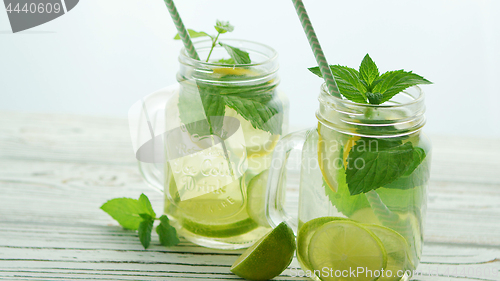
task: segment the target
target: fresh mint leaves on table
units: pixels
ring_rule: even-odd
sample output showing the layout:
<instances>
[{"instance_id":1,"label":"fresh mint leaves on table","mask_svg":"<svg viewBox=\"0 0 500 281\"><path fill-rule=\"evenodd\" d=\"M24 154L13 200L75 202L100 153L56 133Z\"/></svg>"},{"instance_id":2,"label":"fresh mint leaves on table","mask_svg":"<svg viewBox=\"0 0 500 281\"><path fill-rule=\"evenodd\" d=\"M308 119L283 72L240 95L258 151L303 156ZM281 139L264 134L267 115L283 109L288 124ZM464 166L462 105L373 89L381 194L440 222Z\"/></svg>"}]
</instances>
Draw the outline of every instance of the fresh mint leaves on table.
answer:
<instances>
[{"instance_id":1,"label":"fresh mint leaves on table","mask_svg":"<svg viewBox=\"0 0 500 281\"><path fill-rule=\"evenodd\" d=\"M346 98L354 102L368 104L366 103L378 105L390 100L394 96L409 87L421 84L433 84L421 76L409 71L409 72L402 70L388 71L380 75L378 68L368 54L367 54L362 61L358 70L344 66L336 65L329 65L337 83L340 93ZM322 78L319 67L313 67L308 70Z\"/></svg>"},{"instance_id":2,"label":"fresh mint leaves on table","mask_svg":"<svg viewBox=\"0 0 500 281\"><path fill-rule=\"evenodd\" d=\"M134 230L138 230L139 239L144 248L148 248L151 241L151 234L155 220L159 220L160 224L156 227L156 231L159 236L160 243L165 246L176 246L179 242L175 228L170 225L168 217L163 215L156 219L156 213L155 213L147 196L141 193L139 199L125 198L116 198L108 201L100 207L101 209L107 213L123 227L126 229Z\"/></svg>"},{"instance_id":3,"label":"fresh mint leaves on table","mask_svg":"<svg viewBox=\"0 0 500 281\"><path fill-rule=\"evenodd\" d=\"M227 22L217 20L214 27L218 34L214 36L202 31L203 32L198 32L188 28L188 32L191 38L206 37L210 37L212 41L211 49L205 62L209 62L210 57L214 48L218 44L224 48L228 53L232 59L222 59L216 62L226 64L250 64L251 62L248 52L242 50L224 43L218 42L218 39L220 35L234 30L234 26ZM181 40L179 33L173 38L176 40Z\"/></svg>"}]
</instances>

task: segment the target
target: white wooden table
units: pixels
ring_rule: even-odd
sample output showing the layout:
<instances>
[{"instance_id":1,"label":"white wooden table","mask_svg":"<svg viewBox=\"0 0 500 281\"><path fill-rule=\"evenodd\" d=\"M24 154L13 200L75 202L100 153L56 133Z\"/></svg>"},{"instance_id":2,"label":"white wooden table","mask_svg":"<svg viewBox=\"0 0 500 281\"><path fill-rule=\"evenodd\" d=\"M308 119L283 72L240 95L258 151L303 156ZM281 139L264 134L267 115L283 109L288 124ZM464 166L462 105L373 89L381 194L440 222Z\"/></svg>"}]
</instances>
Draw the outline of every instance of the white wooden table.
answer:
<instances>
[{"instance_id":1,"label":"white wooden table","mask_svg":"<svg viewBox=\"0 0 500 281\"><path fill-rule=\"evenodd\" d=\"M135 232L124 230L98 207L108 200L117 197L137 197L142 193L148 194L156 211L162 209L162 196L146 186L140 177L129 139L127 120L109 118L51 114L36 114L0 112L0 279L15 280L49 279L54 280L88 279L109 280L213 280L240 280L228 270L241 251L220 251L202 248L182 240L180 245L170 248L160 247L156 233L152 234L152 246L144 251ZM424 274L411 280L500 280L500 139L458 138L432 136L434 147L423 260L418 269ZM294 260L291 267L280 276L277 280L304 280L295 276L298 263Z\"/></svg>"}]
</instances>

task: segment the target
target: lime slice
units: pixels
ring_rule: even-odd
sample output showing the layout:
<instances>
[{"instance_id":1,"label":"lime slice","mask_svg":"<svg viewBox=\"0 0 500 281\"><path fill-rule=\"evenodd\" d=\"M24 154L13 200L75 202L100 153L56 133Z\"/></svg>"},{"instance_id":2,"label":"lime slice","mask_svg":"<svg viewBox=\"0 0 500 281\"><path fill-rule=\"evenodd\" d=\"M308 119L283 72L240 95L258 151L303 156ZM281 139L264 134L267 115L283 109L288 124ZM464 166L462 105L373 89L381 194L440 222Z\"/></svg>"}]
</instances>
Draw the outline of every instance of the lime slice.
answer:
<instances>
[{"instance_id":1,"label":"lime slice","mask_svg":"<svg viewBox=\"0 0 500 281\"><path fill-rule=\"evenodd\" d=\"M377 224L381 224L379 220L373 211L373 209L368 207L369 208L365 208L358 210L352 214L349 218L356 221L360 223Z\"/></svg>"},{"instance_id":2,"label":"lime slice","mask_svg":"<svg viewBox=\"0 0 500 281\"><path fill-rule=\"evenodd\" d=\"M268 227L269 225L266 216L265 200L267 184L268 174L269 176L269 170L265 170L253 178L249 183L247 191L247 212L250 217L261 226Z\"/></svg>"},{"instance_id":3,"label":"lime slice","mask_svg":"<svg viewBox=\"0 0 500 281\"><path fill-rule=\"evenodd\" d=\"M312 237L316 230L320 227L326 223L337 220L348 220L341 217L320 217L311 220L307 222L301 226L297 236L297 256L300 262L307 267L311 268L308 256L308 248Z\"/></svg>"},{"instance_id":4,"label":"lime slice","mask_svg":"<svg viewBox=\"0 0 500 281\"><path fill-rule=\"evenodd\" d=\"M387 266L384 270L384 276L379 278L378 281L396 281L401 279L401 276L398 277L398 271L403 272L409 268L408 253L408 246L403 236L391 229L378 225L363 225L368 229L372 231L381 241L385 248L387 255Z\"/></svg>"},{"instance_id":5,"label":"lime slice","mask_svg":"<svg viewBox=\"0 0 500 281\"><path fill-rule=\"evenodd\" d=\"M351 280L362 281L372 281L377 279L377 270L380 277L381 271L387 266L387 255L383 245L379 238L372 232L361 225L351 221L341 220L343 221L333 221L325 224L316 231L311 240L308 251L309 260L314 270L318 270L322 273L321 279L325 281ZM348 272L347 276L336 277L335 273L344 273ZM363 273L357 271L358 267L363 268ZM354 270L356 274L350 274ZM328 274L324 273L328 270Z\"/></svg>"},{"instance_id":6,"label":"lime slice","mask_svg":"<svg viewBox=\"0 0 500 281\"><path fill-rule=\"evenodd\" d=\"M405 214L400 214L400 218L406 225L406 230L401 233L406 240L409 246L410 250L409 257L414 270L418 266L420 259L422 251L423 236L422 232L421 223L415 214L411 213L407 213Z\"/></svg>"},{"instance_id":7,"label":"lime slice","mask_svg":"<svg viewBox=\"0 0 500 281\"><path fill-rule=\"evenodd\" d=\"M292 229L284 222L283 222L263 237L248 249L235 261L230 270L237 275L243 278L251 280L266 280L271 279L278 275L286 269L292 260L295 249L295 237Z\"/></svg>"},{"instance_id":8,"label":"lime slice","mask_svg":"<svg viewBox=\"0 0 500 281\"><path fill-rule=\"evenodd\" d=\"M233 222L225 224L207 224L195 222L191 220L187 219L182 219L182 227L194 234L207 237L220 238L224 238L237 236L248 232L258 227L257 223L251 219L247 217L239 220L237 219Z\"/></svg>"}]
</instances>

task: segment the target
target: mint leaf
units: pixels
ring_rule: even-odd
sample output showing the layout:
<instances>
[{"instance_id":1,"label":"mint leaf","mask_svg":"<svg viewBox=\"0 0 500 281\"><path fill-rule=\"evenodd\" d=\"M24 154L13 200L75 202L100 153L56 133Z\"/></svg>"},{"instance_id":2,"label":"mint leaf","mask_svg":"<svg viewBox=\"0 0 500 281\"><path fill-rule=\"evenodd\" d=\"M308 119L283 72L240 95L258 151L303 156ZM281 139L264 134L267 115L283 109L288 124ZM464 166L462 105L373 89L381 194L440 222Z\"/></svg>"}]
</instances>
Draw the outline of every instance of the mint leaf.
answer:
<instances>
[{"instance_id":1,"label":"mint leaf","mask_svg":"<svg viewBox=\"0 0 500 281\"><path fill-rule=\"evenodd\" d=\"M414 147L413 154L413 159L407 170L404 175L405 176L412 174L423 161L425 159L426 155L425 151L422 148L418 147Z\"/></svg>"},{"instance_id":2,"label":"mint leaf","mask_svg":"<svg viewBox=\"0 0 500 281\"><path fill-rule=\"evenodd\" d=\"M232 58L228 59L221 59L216 62L222 64L227 64L232 65L236 64L235 60Z\"/></svg>"},{"instance_id":3,"label":"mint leaf","mask_svg":"<svg viewBox=\"0 0 500 281\"><path fill-rule=\"evenodd\" d=\"M412 161L405 172L401 177L383 187L393 189L412 189L418 186L422 186L428 183L430 175L430 170L428 166L429 161L426 158L425 152L422 148L418 147L414 147Z\"/></svg>"},{"instance_id":4,"label":"mint leaf","mask_svg":"<svg viewBox=\"0 0 500 281\"><path fill-rule=\"evenodd\" d=\"M353 214L358 210L370 207L370 205L364 194L351 195L347 186L345 173L341 172L342 173L338 173L337 180L338 185L337 188L337 192L332 191L327 183L323 180L323 185L325 189L325 192L332 204L340 212L349 217Z\"/></svg>"},{"instance_id":5,"label":"mint leaf","mask_svg":"<svg viewBox=\"0 0 500 281\"><path fill-rule=\"evenodd\" d=\"M283 118L283 109L281 100L275 93L275 84L264 83L255 87L225 87L213 85L208 85L198 82L198 92L186 89L179 97L179 101L178 105L180 114L180 118L185 124L187 129L191 134L195 133L201 136L213 134L219 132L223 124L223 118L210 118L219 116L223 117L225 113L225 107L227 106L233 109L245 119L251 123L253 127L274 134L281 134ZM204 111L208 120L199 117L204 120L192 123L184 120L197 120L192 116L202 110L192 109L192 100L201 98ZM236 78L240 79L242 77L229 77L229 74L227 79ZM197 93L200 97L196 97Z\"/></svg>"},{"instance_id":6,"label":"mint leaf","mask_svg":"<svg viewBox=\"0 0 500 281\"><path fill-rule=\"evenodd\" d=\"M360 65L359 72L354 69L348 67L337 65L330 65L333 74L338 86L340 93L346 98L354 102L361 103L367 103L367 99L370 104L380 104L389 100L395 95L409 87L421 84L433 84L421 76L411 72L405 72L404 70L392 71L387 72L380 76L378 68L368 54L366 54ZM313 73L320 77L322 77L319 67L308 68Z\"/></svg>"},{"instance_id":7,"label":"mint leaf","mask_svg":"<svg viewBox=\"0 0 500 281\"><path fill-rule=\"evenodd\" d=\"M379 76L379 71L376 65L367 53L366 55L362 61L359 70L361 80L362 79L366 82L368 86L372 84L372 82L376 80Z\"/></svg>"},{"instance_id":8,"label":"mint leaf","mask_svg":"<svg viewBox=\"0 0 500 281\"><path fill-rule=\"evenodd\" d=\"M156 215L148 198L145 194L142 193L139 198L139 202L146 211L147 209L147 214L149 214L153 219L156 218Z\"/></svg>"},{"instance_id":9,"label":"mint leaf","mask_svg":"<svg viewBox=\"0 0 500 281\"><path fill-rule=\"evenodd\" d=\"M383 95L379 93L375 93L367 92L366 95L370 104L380 104L383 98Z\"/></svg>"},{"instance_id":10,"label":"mint leaf","mask_svg":"<svg viewBox=\"0 0 500 281\"><path fill-rule=\"evenodd\" d=\"M346 180L351 195L363 193L376 189L392 182L404 174L413 160L413 146L411 142L407 142L403 144L398 140L360 138L350 151L347 159L348 165L346 168ZM376 147L372 145L372 141L376 141Z\"/></svg>"},{"instance_id":11,"label":"mint leaf","mask_svg":"<svg viewBox=\"0 0 500 281\"><path fill-rule=\"evenodd\" d=\"M367 103L365 94L367 91L366 87L360 79L358 70L353 69L345 66L335 65L330 65L330 69L331 69L340 92L343 96L350 100L354 102L363 103ZM320 71L319 67L313 67L308 69L315 74L322 78L322 75Z\"/></svg>"},{"instance_id":12,"label":"mint leaf","mask_svg":"<svg viewBox=\"0 0 500 281\"><path fill-rule=\"evenodd\" d=\"M204 36L213 37L205 32L198 32L191 29L187 29L188 33L191 38L206 37ZM176 34L174 38L172 39L176 40L180 40L181 38L179 34Z\"/></svg>"},{"instance_id":13,"label":"mint leaf","mask_svg":"<svg viewBox=\"0 0 500 281\"><path fill-rule=\"evenodd\" d=\"M216 25L214 26L218 33L223 34L227 32L231 32L234 30L234 26L231 25L228 21L224 21L216 20Z\"/></svg>"},{"instance_id":14,"label":"mint leaf","mask_svg":"<svg viewBox=\"0 0 500 281\"><path fill-rule=\"evenodd\" d=\"M249 121L252 125L255 128L275 134L281 134L283 119L283 111L282 104L278 97L274 94L274 90L269 89L265 89L261 91L253 90L251 88L246 91L237 92L233 94L228 94L224 95L225 104L229 107L233 109L245 119Z\"/></svg>"},{"instance_id":15,"label":"mint leaf","mask_svg":"<svg viewBox=\"0 0 500 281\"><path fill-rule=\"evenodd\" d=\"M213 134L217 132L222 128L223 122L223 118L210 118L212 117L225 115L225 103L224 98L221 96L219 87L208 85L198 82L196 87L185 87L179 97L178 105L180 117L187 129L192 134L197 134L200 136L205 136ZM203 111L199 108L193 108L193 102L193 101L200 100L203 107ZM192 120L201 120L194 122Z\"/></svg>"},{"instance_id":16,"label":"mint leaf","mask_svg":"<svg viewBox=\"0 0 500 281\"><path fill-rule=\"evenodd\" d=\"M169 224L169 220L167 216L163 215L160 218L160 224L157 226L156 231L159 236L160 243L164 246L173 246L177 245L180 241L177 236L176 229Z\"/></svg>"},{"instance_id":17,"label":"mint leaf","mask_svg":"<svg viewBox=\"0 0 500 281\"><path fill-rule=\"evenodd\" d=\"M114 219L124 228L132 230L137 230L139 227L139 225L142 220L139 214L148 213L148 211L141 202L139 204L139 200L130 198L117 198L108 201L100 207L101 209L107 213Z\"/></svg>"},{"instance_id":18,"label":"mint leaf","mask_svg":"<svg viewBox=\"0 0 500 281\"><path fill-rule=\"evenodd\" d=\"M396 71L390 71L385 73L378 78L377 84L373 87L372 92L377 92L382 94L383 96L381 103L385 102L389 100L395 95L408 88L419 84L433 84L421 76L411 72L407 72L403 70L398 70Z\"/></svg>"},{"instance_id":19,"label":"mint leaf","mask_svg":"<svg viewBox=\"0 0 500 281\"><path fill-rule=\"evenodd\" d=\"M151 239L151 234L153 226L154 220L150 215L146 214L140 214L140 215L143 220L140 222L138 230L138 235L141 243L145 249L149 247Z\"/></svg>"},{"instance_id":20,"label":"mint leaf","mask_svg":"<svg viewBox=\"0 0 500 281\"><path fill-rule=\"evenodd\" d=\"M248 52L242 50L224 43L219 43L219 45L223 47L237 64L250 64L251 62Z\"/></svg>"}]
</instances>

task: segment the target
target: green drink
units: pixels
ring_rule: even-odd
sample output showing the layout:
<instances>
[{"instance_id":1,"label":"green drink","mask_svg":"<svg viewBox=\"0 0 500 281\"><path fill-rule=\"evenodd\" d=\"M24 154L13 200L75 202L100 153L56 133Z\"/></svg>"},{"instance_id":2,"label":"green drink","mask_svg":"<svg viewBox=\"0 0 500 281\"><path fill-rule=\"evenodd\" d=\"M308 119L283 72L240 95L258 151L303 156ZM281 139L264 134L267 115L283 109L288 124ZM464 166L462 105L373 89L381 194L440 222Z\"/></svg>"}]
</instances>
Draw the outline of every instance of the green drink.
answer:
<instances>
[{"instance_id":1,"label":"green drink","mask_svg":"<svg viewBox=\"0 0 500 281\"><path fill-rule=\"evenodd\" d=\"M425 121L424 113L425 109L423 92L415 85L431 83L413 72L391 71L380 75L376 66L367 54L362 63L359 71L343 66L330 66L343 97L330 96L326 84L322 86L319 98L320 106L316 114L318 124L316 128L287 135L276 145L275 160L283 161L281 166L270 170L270 193L268 211L273 222L293 217L287 214L283 219L283 192L287 184L283 180L291 169L296 169L300 173L297 233L297 256L305 275L317 280L342 280L391 281L408 280L420 262L423 240L423 224L426 208L426 198L430 167L431 144L422 131ZM311 68L312 73L320 75L318 68Z\"/></svg>"},{"instance_id":2,"label":"green drink","mask_svg":"<svg viewBox=\"0 0 500 281\"><path fill-rule=\"evenodd\" d=\"M181 85L179 91L169 101L166 106L167 120L175 120L168 124L166 140L167 163L165 167L165 211L180 234L192 242L209 247L233 249L247 247L268 232L270 227L265 216L265 197L267 174L273 150L279 138L286 130L288 107L286 97L276 89L280 81L276 72L278 68L275 51L265 45L241 40L221 41L248 52L253 63L241 65L219 62L221 57L227 56L226 50L220 46L211 49L211 41L204 41L194 44L202 58L211 53L211 62L204 62L191 59L183 52L179 58L181 65L177 78Z\"/></svg>"}]
</instances>

